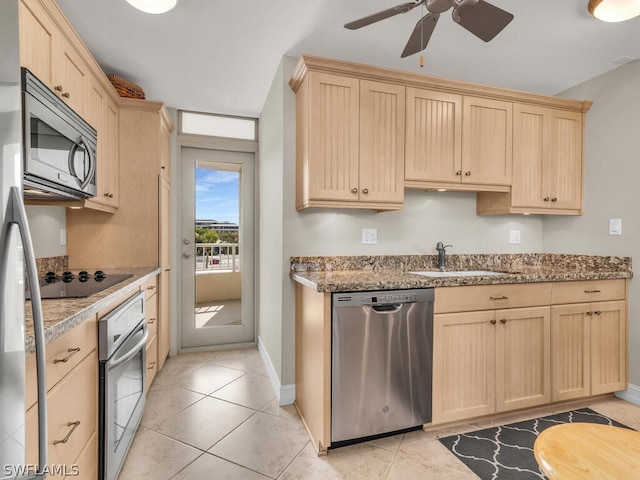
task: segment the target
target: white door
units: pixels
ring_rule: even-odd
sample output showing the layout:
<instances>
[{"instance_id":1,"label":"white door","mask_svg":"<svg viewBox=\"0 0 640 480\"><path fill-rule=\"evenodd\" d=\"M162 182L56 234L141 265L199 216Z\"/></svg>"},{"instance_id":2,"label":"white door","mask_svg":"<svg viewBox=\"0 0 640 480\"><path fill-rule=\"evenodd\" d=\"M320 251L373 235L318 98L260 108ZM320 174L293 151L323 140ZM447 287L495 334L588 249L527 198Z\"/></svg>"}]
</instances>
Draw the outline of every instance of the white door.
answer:
<instances>
[{"instance_id":1,"label":"white door","mask_svg":"<svg viewBox=\"0 0 640 480\"><path fill-rule=\"evenodd\" d=\"M181 152L181 175L182 179L181 202L181 349L237 344L254 344L255 338L254 282L254 169L255 155L251 153L192 148L183 148Z\"/></svg>"}]
</instances>

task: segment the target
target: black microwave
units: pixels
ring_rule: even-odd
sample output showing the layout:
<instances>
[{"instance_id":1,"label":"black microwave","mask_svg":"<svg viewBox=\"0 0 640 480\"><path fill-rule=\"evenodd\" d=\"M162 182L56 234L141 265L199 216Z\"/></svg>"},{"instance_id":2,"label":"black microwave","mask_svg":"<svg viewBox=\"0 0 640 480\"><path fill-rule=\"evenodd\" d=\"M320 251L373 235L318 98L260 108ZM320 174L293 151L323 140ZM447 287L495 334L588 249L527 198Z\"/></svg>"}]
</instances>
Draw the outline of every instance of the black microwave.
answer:
<instances>
[{"instance_id":1,"label":"black microwave","mask_svg":"<svg viewBox=\"0 0 640 480\"><path fill-rule=\"evenodd\" d=\"M22 68L23 146L23 186L25 198L38 199L55 199L72 200L96 196L96 166L97 132L60 98L32 74L29 70Z\"/></svg>"}]
</instances>

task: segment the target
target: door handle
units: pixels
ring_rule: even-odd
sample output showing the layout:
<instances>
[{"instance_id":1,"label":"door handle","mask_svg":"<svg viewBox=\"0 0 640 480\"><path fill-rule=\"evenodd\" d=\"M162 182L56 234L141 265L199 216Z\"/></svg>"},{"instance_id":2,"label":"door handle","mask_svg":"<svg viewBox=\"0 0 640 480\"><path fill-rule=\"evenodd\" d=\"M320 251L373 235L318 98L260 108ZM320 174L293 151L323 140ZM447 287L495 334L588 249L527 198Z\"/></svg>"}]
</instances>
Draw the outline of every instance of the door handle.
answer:
<instances>
[{"instance_id":1,"label":"door handle","mask_svg":"<svg viewBox=\"0 0 640 480\"><path fill-rule=\"evenodd\" d=\"M185 259L189 259L189 258L194 256L194 254L190 254L185 252L183 252L182 257Z\"/></svg>"}]
</instances>

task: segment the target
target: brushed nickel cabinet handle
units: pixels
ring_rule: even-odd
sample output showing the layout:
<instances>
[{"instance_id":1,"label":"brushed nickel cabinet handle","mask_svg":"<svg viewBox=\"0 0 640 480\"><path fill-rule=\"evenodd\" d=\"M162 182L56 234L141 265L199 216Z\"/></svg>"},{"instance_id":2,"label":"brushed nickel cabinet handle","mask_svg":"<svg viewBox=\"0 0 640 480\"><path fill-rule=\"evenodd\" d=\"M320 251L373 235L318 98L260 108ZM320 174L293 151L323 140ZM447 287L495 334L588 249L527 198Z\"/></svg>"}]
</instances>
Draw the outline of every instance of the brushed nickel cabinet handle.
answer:
<instances>
[{"instance_id":1,"label":"brushed nickel cabinet handle","mask_svg":"<svg viewBox=\"0 0 640 480\"><path fill-rule=\"evenodd\" d=\"M351 189L351 193L352 193L356 194L358 191L358 189L354 187L354 188Z\"/></svg>"},{"instance_id":2,"label":"brushed nickel cabinet handle","mask_svg":"<svg viewBox=\"0 0 640 480\"><path fill-rule=\"evenodd\" d=\"M461 176L462 175L462 171L458 170L460 171L456 171L455 175L457 176Z\"/></svg>"},{"instance_id":3,"label":"brushed nickel cabinet handle","mask_svg":"<svg viewBox=\"0 0 640 480\"><path fill-rule=\"evenodd\" d=\"M147 289L148 290L153 290L157 287L154 285L150 285L152 286L148 286Z\"/></svg>"},{"instance_id":4,"label":"brushed nickel cabinet handle","mask_svg":"<svg viewBox=\"0 0 640 480\"><path fill-rule=\"evenodd\" d=\"M592 316L593 314L593 312L592 311L588 311L585 313L589 316Z\"/></svg>"},{"instance_id":5,"label":"brushed nickel cabinet handle","mask_svg":"<svg viewBox=\"0 0 640 480\"><path fill-rule=\"evenodd\" d=\"M146 322L149 324L154 324L156 320L157 319L153 318L151 319L150 319Z\"/></svg>"},{"instance_id":6,"label":"brushed nickel cabinet handle","mask_svg":"<svg viewBox=\"0 0 640 480\"><path fill-rule=\"evenodd\" d=\"M67 434L62 440L54 440L52 445L56 445L62 443L67 443L67 442L73 433L77 428L80 424L80 421L74 421L76 422L71 422L67 423L67 427L72 427Z\"/></svg>"},{"instance_id":7,"label":"brushed nickel cabinet handle","mask_svg":"<svg viewBox=\"0 0 640 480\"><path fill-rule=\"evenodd\" d=\"M597 315L601 315L602 312L600 311L595 311L594 314Z\"/></svg>"},{"instance_id":8,"label":"brushed nickel cabinet handle","mask_svg":"<svg viewBox=\"0 0 640 480\"><path fill-rule=\"evenodd\" d=\"M71 98L70 97L70 93L69 92L65 92L61 94L61 96L67 99Z\"/></svg>"},{"instance_id":9,"label":"brushed nickel cabinet handle","mask_svg":"<svg viewBox=\"0 0 640 480\"><path fill-rule=\"evenodd\" d=\"M54 90L60 92L64 91L63 90L63 89L62 85L56 85L55 87L54 85Z\"/></svg>"},{"instance_id":10,"label":"brushed nickel cabinet handle","mask_svg":"<svg viewBox=\"0 0 640 480\"><path fill-rule=\"evenodd\" d=\"M506 319L502 319L501 318L500 323L504 325L504 323L505 325L507 321Z\"/></svg>"},{"instance_id":11,"label":"brushed nickel cabinet handle","mask_svg":"<svg viewBox=\"0 0 640 480\"><path fill-rule=\"evenodd\" d=\"M489 321L491 322L490 323L493 325L497 324L496 323L496 320L494 319Z\"/></svg>"},{"instance_id":12,"label":"brushed nickel cabinet handle","mask_svg":"<svg viewBox=\"0 0 640 480\"><path fill-rule=\"evenodd\" d=\"M550 198L549 197L545 197L543 200L546 202L549 202Z\"/></svg>"},{"instance_id":13,"label":"brushed nickel cabinet handle","mask_svg":"<svg viewBox=\"0 0 640 480\"><path fill-rule=\"evenodd\" d=\"M363 194L368 194L368 192L369 192L367 188L366 188L364 189L363 190Z\"/></svg>"},{"instance_id":14,"label":"brushed nickel cabinet handle","mask_svg":"<svg viewBox=\"0 0 640 480\"><path fill-rule=\"evenodd\" d=\"M166 169L166 166L163 165L162 167L161 165L161 169L164 170Z\"/></svg>"},{"instance_id":15,"label":"brushed nickel cabinet handle","mask_svg":"<svg viewBox=\"0 0 640 480\"><path fill-rule=\"evenodd\" d=\"M471 175L471 171L467 171L466 173L465 171L465 176L470 176Z\"/></svg>"},{"instance_id":16,"label":"brushed nickel cabinet handle","mask_svg":"<svg viewBox=\"0 0 640 480\"><path fill-rule=\"evenodd\" d=\"M67 356L61 359L54 359L53 362L54 364L61 363L65 363L72 357L77 353L80 352L81 348L79 347L75 347L77 348L70 348L67 350L68 354Z\"/></svg>"},{"instance_id":17,"label":"brushed nickel cabinet handle","mask_svg":"<svg viewBox=\"0 0 640 480\"><path fill-rule=\"evenodd\" d=\"M154 361L149 364L149 367L146 367L150 370L153 370L155 368L156 362Z\"/></svg>"},{"instance_id":18,"label":"brushed nickel cabinet handle","mask_svg":"<svg viewBox=\"0 0 640 480\"><path fill-rule=\"evenodd\" d=\"M167 272L171 271L171 268L167 268L163 271Z\"/></svg>"},{"instance_id":19,"label":"brushed nickel cabinet handle","mask_svg":"<svg viewBox=\"0 0 640 480\"><path fill-rule=\"evenodd\" d=\"M597 293L601 293L601 290L596 289L594 290L584 290L584 293L589 294Z\"/></svg>"},{"instance_id":20,"label":"brushed nickel cabinet handle","mask_svg":"<svg viewBox=\"0 0 640 480\"><path fill-rule=\"evenodd\" d=\"M551 200L551 202L557 202L557 197L552 197Z\"/></svg>"},{"instance_id":21,"label":"brushed nickel cabinet handle","mask_svg":"<svg viewBox=\"0 0 640 480\"><path fill-rule=\"evenodd\" d=\"M489 296L490 300L507 300L508 298L509 297L503 295L503 296L499 297L495 297Z\"/></svg>"}]
</instances>

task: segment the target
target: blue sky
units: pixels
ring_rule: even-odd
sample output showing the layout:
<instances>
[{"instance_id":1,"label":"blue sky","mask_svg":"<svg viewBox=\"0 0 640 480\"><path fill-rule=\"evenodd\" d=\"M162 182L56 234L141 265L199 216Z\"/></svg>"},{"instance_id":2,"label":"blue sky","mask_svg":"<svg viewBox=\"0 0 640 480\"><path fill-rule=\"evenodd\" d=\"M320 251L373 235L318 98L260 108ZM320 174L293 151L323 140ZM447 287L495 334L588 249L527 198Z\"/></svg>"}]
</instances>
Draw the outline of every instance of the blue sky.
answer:
<instances>
[{"instance_id":1,"label":"blue sky","mask_svg":"<svg viewBox=\"0 0 640 480\"><path fill-rule=\"evenodd\" d=\"M195 189L196 195L196 220L209 220L214 219L220 221L226 221L237 224L239 223L239 172L216 170L196 167L195 174L196 185Z\"/></svg>"}]
</instances>

